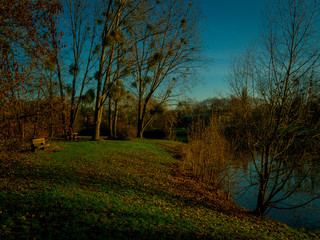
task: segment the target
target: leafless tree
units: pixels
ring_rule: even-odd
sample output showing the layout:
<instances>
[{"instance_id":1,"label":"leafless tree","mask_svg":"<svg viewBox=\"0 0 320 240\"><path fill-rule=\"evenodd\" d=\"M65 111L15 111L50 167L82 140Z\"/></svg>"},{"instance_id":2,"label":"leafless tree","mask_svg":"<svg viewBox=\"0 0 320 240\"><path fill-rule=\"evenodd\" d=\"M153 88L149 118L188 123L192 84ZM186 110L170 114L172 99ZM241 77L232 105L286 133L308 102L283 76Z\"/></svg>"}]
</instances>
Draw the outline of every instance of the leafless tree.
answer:
<instances>
[{"instance_id":1,"label":"leafless tree","mask_svg":"<svg viewBox=\"0 0 320 240\"><path fill-rule=\"evenodd\" d=\"M169 98L178 93L178 90L185 90L189 87L190 80L194 78L195 67L199 60L199 52L200 44L198 28L198 23L199 17L197 7L187 0L164 0L150 11L145 14L142 24L134 26L133 37L137 39L143 39L140 41L136 41L133 52L135 61L135 71L132 73L134 78L131 87L131 91L138 100L137 127L138 137L143 137L143 132L155 115L158 109L167 102ZM156 100L159 106L149 107L152 99Z\"/></svg>"},{"instance_id":2,"label":"leafless tree","mask_svg":"<svg viewBox=\"0 0 320 240\"><path fill-rule=\"evenodd\" d=\"M276 208L283 207L282 203L296 192L303 182L309 171L308 162L314 157L309 154L310 146L318 146L319 138L319 118L317 126L309 126L305 125L306 105L311 100L315 93L317 81L315 74L316 70L319 66L320 51L319 32L319 2L315 0L274 0L267 9L265 27L261 40L255 50L249 51L241 58L236 60L232 70L231 79L232 87L242 103L243 113L240 120L245 132L245 142L251 154L255 170L258 176L255 182L258 186L257 207L255 211L258 215L262 215L272 207ZM294 183L292 180L297 168L304 168L305 176ZM288 208L295 208L300 206L288 206Z\"/></svg>"},{"instance_id":3,"label":"leafless tree","mask_svg":"<svg viewBox=\"0 0 320 240\"><path fill-rule=\"evenodd\" d=\"M97 89L95 111L95 130L93 136L93 140L99 140L100 136L100 128L103 110L103 106L112 88L117 81L125 76L130 72L129 68L130 64L130 51L131 39L127 37L128 32L133 24L136 24L138 19L142 17L144 13L142 0L134 0L130 1L126 0L115 1L113 0L107 1L103 0L100 7L104 10L102 14L103 19L100 20L102 25L102 32L100 41L99 62L98 70L95 75L97 82ZM117 62L122 62L122 64L117 64Z\"/></svg>"},{"instance_id":4,"label":"leafless tree","mask_svg":"<svg viewBox=\"0 0 320 240\"><path fill-rule=\"evenodd\" d=\"M88 83L91 79L89 75L94 68L97 58L96 58L98 51L99 45L98 41L97 24L99 13L98 7L95 1L89 2L86 0L67 0L65 6L65 15L63 23L67 28L70 33L72 41L70 43L72 51L72 63L69 67L69 72L72 76L72 81L70 85L71 94L69 121L69 127L68 131L71 136L74 130L74 125L85 88Z\"/></svg>"}]
</instances>

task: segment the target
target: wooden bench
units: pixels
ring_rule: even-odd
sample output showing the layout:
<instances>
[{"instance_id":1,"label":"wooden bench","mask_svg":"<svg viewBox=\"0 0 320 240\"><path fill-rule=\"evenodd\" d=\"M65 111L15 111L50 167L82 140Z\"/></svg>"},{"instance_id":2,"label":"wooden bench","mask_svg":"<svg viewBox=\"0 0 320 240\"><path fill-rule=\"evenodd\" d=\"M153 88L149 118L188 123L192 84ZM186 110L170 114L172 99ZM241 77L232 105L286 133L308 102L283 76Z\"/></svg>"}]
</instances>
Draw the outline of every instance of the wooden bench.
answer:
<instances>
[{"instance_id":1,"label":"wooden bench","mask_svg":"<svg viewBox=\"0 0 320 240\"><path fill-rule=\"evenodd\" d=\"M31 148L32 152L34 152L37 150L35 149L40 149L44 150L45 146L45 138L40 138L36 139L32 139L32 143Z\"/></svg>"},{"instance_id":2,"label":"wooden bench","mask_svg":"<svg viewBox=\"0 0 320 240\"><path fill-rule=\"evenodd\" d=\"M78 133L73 133L71 137L72 141L73 140L79 139Z\"/></svg>"}]
</instances>

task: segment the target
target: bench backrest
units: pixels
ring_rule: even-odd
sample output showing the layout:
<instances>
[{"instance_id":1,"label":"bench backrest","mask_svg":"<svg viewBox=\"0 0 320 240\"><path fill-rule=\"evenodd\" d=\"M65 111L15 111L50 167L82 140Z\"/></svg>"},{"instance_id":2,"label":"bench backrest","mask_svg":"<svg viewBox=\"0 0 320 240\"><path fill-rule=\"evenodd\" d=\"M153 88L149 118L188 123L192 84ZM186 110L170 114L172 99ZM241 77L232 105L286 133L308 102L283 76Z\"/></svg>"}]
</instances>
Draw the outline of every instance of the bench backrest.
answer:
<instances>
[{"instance_id":1,"label":"bench backrest","mask_svg":"<svg viewBox=\"0 0 320 240\"><path fill-rule=\"evenodd\" d=\"M32 141L33 145L44 145L45 143L45 138L40 138L38 139L33 139Z\"/></svg>"}]
</instances>

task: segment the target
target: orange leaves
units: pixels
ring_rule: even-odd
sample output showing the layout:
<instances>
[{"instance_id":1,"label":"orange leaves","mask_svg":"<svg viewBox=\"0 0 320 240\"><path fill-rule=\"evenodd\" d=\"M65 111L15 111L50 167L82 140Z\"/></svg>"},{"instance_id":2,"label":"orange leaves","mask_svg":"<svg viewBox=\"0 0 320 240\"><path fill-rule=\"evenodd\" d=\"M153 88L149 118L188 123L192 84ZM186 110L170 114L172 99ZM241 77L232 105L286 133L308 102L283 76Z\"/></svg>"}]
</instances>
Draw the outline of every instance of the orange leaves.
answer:
<instances>
[{"instance_id":1,"label":"orange leaves","mask_svg":"<svg viewBox=\"0 0 320 240\"><path fill-rule=\"evenodd\" d=\"M43 38L43 32L47 31L51 25L50 21L55 22L55 16L61 9L61 5L59 1L49 0L45 1L41 0L36 1L32 0L21 0L17 1L9 0L2 0L0 4L0 20L1 24L0 49L0 95L1 99L0 114L1 121L0 126L0 140L6 140L16 138L23 139L24 137L28 138L32 135L27 133L27 129L33 128L32 123L38 121L35 116L39 115L40 110L33 105L31 110L24 106L26 102L32 102L31 96L34 95L32 91L38 87L42 81L41 77L37 76L42 63L39 63L43 56L50 54L50 41ZM36 78L36 83L32 81ZM32 115L33 119L29 122ZM38 98L39 101L40 92Z\"/></svg>"}]
</instances>

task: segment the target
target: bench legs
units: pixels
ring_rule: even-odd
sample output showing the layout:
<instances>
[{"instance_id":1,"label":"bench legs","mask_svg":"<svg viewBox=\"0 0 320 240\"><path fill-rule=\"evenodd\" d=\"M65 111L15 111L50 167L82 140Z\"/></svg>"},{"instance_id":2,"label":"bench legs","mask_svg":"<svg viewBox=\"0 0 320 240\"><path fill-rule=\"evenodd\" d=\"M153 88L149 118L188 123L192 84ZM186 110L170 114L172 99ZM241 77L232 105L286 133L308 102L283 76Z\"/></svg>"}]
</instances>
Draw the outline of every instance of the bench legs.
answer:
<instances>
[{"instance_id":1,"label":"bench legs","mask_svg":"<svg viewBox=\"0 0 320 240\"><path fill-rule=\"evenodd\" d=\"M31 147L31 151L34 152L36 152L37 149L41 149L44 150L45 149L45 145L42 145L38 146L32 145Z\"/></svg>"}]
</instances>

